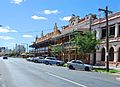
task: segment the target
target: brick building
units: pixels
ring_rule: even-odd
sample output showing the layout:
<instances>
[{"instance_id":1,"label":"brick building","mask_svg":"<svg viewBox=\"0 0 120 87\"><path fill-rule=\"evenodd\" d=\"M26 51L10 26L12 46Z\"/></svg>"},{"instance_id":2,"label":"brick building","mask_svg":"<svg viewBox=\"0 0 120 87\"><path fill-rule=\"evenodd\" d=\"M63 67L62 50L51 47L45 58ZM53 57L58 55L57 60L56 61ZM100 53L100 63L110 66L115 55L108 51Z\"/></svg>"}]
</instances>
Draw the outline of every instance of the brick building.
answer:
<instances>
[{"instance_id":1,"label":"brick building","mask_svg":"<svg viewBox=\"0 0 120 87\"><path fill-rule=\"evenodd\" d=\"M67 61L71 60L72 59L81 59L80 56L80 54L76 53L76 49L72 48L70 41L70 39L71 39L73 35L73 31L77 31L81 32L85 30L89 30L90 29L90 25L91 21L95 20L96 19L96 15L90 14L88 16L87 14L84 18L80 18L79 16L72 15L71 19L67 22L69 22L68 25L66 25L62 27L62 29L61 33L59 29L58 31L57 25L55 22L54 31L50 33L49 33L44 36L40 37L36 37L36 38L35 42L29 47L33 47L35 49L31 52L32 54L32 52L36 54L36 56L43 55L41 56L48 55L46 56L51 56L51 52L50 45L55 45L59 44L62 45L64 50L61 50L64 52L61 52L58 56L58 58L66 62ZM89 56L83 60L84 62L89 63L90 63L90 56Z\"/></svg>"}]
</instances>

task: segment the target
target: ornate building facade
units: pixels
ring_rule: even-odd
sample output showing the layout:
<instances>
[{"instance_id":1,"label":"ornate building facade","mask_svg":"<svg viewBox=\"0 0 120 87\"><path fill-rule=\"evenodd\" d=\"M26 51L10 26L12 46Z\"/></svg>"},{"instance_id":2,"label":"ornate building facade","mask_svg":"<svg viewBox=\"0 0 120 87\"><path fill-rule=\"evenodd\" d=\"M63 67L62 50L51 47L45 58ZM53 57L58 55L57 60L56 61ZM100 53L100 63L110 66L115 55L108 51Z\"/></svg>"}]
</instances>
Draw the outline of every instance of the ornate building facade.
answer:
<instances>
[{"instance_id":1,"label":"ornate building facade","mask_svg":"<svg viewBox=\"0 0 120 87\"><path fill-rule=\"evenodd\" d=\"M51 50L49 46L50 45L58 45L56 44L62 45L62 49L63 48L61 53L59 53L58 58L66 62L72 59L81 59L80 54L76 53L76 49L72 48L71 47L72 43L71 45L70 41L73 36L73 31L76 31L81 32L85 30L89 30L91 26L90 25L91 21L95 20L96 19L96 15L90 14L88 16L87 14L84 18L80 18L79 16L72 15L71 19L69 20L69 24L65 26L62 27L62 31L60 32L57 27L57 25L55 22L54 31L54 32L49 33L42 37L36 37L36 39L34 43L29 47L31 47L35 48L33 52L34 53L38 56L40 55L45 56L43 55L51 56ZM85 57L83 61L87 63L90 63L90 57L89 55L86 59Z\"/></svg>"},{"instance_id":2,"label":"ornate building facade","mask_svg":"<svg viewBox=\"0 0 120 87\"><path fill-rule=\"evenodd\" d=\"M109 31L108 29L109 33L109 62L110 66L117 66L119 65L120 67L120 12L116 12L118 13L114 13L110 15L109 16L108 20L109 26ZM107 64L106 63L106 54L107 56L106 51L106 21L105 17L103 18L97 19L93 21L92 28L93 31L96 31L96 38L100 40L101 40L101 42L97 47L98 49L96 51L96 64L103 65ZM93 60L91 57L91 61Z\"/></svg>"},{"instance_id":3,"label":"ornate building facade","mask_svg":"<svg viewBox=\"0 0 120 87\"><path fill-rule=\"evenodd\" d=\"M51 43L53 45L56 43L52 41L51 42L52 37L56 36L62 33L60 31L58 28L56 22L54 26L54 31L50 33L47 33L47 34L40 37L36 36L36 38L32 45L29 46L33 48L34 49L30 51L31 54L35 54L35 56L50 56L51 54L49 45L50 47Z\"/></svg>"}]
</instances>

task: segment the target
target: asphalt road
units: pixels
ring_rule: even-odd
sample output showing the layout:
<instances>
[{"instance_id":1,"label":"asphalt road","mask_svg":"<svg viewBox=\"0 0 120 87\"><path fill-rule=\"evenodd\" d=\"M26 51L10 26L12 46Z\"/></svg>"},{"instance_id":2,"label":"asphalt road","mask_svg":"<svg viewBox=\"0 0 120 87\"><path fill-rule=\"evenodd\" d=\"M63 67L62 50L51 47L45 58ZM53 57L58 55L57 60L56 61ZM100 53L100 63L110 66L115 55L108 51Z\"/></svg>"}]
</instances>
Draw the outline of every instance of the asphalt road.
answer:
<instances>
[{"instance_id":1,"label":"asphalt road","mask_svg":"<svg viewBox=\"0 0 120 87\"><path fill-rule=\"evenodd\" d=\"M29 62L24 59L14 58L10 58L7 60L3 60L1 57L0 59L0 87L120 87L120 83L119 76L107 74L102 73L90 72L82 71L78 71L70 70L64 67L56 66L46 65L37 63Z\"/></svg>"}]
</instances>

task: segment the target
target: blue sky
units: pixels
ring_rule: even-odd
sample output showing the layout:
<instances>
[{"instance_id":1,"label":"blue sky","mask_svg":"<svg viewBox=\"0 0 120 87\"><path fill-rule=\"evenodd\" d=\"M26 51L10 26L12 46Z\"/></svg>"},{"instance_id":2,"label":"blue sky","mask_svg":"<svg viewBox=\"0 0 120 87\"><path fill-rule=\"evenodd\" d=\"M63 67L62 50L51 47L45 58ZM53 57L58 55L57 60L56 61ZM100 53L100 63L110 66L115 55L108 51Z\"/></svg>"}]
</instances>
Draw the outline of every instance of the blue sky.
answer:
<instances>
[{"instance_id":1,"label":"blue sky","mask_svg":"<svg viewBox=\"0 0 120 87\"><path fill-rule=\"evenodd\" d=\"M112 12L116 12L120 11L120 4L119 6L120 0L0 0L0 25L2 25L2 27L0 27L0 47L4 46L7 47L11 48L15 47L16 42L18 44L26 43L30 45L34 40L37 34L39 37L41 34L42 29L44 34L45 34L53 31L54 23L56 22L60 30L61 28L61 27L68 24L67 20L69 19L72 14L74 14L80 16L81 18L90 13L93 13L98 14L98 8L105 8L107 4L108 5L110 10L114 11Z\"/></svg>"}]
</instances>

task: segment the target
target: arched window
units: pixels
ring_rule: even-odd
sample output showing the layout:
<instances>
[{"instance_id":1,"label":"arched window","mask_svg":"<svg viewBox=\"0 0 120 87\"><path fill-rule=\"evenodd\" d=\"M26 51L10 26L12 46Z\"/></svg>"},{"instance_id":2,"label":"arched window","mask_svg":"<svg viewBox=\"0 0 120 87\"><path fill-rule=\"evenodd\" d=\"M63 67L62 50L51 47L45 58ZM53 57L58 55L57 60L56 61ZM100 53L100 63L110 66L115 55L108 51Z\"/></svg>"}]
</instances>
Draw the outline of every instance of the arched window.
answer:
<instances>
[{"instance_id":1,"label":"arched window","mask_svg":"<svg viewBox=\"0 0 120 87\"><path fill-rule=\"evenodd\" d=\"M101 53L101 61L105 61L105 48L102 48Z\"/></svg>"},{"instance_id":2,"label":"arched window","mask_svg":"<svg viewBox=\"0 0 120 87\"><path fill-rule=\"evenodd\" d=\"M109 61L114 61L114 49L115 48L111 47L109 53Z\"/></svg>"},{"instance_id":3,"label":"arched window","mask_svg":"<svg viewBox=\"0 0 120 87\"><path fill-rule=\"evenodd\" d=\"M118 62L120 62L120 49L119 47L118 54Z\"/></svg>"}]
</instances>

